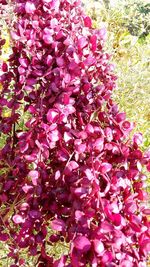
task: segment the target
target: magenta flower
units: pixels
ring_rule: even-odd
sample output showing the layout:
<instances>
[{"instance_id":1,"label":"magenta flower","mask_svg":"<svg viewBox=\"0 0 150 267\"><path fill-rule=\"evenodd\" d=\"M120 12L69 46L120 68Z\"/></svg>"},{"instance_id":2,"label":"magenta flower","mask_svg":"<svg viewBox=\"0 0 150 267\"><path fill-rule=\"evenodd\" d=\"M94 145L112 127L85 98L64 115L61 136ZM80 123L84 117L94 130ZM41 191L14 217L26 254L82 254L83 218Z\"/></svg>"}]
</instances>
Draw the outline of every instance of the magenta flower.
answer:
<instances>
[{"instance_id":1,"label":"magenta flower","mask_svg":"<svg viewBox=\"0 0 150 267\"><path fill-rule=\"evenodd\" d=\"M27 1L25 5L25 9L26 13L30 14L34 14L34 13L36 9L36 8L34 4L35 3L29 2L31 1Z\"/></svg>"}]
</instances>

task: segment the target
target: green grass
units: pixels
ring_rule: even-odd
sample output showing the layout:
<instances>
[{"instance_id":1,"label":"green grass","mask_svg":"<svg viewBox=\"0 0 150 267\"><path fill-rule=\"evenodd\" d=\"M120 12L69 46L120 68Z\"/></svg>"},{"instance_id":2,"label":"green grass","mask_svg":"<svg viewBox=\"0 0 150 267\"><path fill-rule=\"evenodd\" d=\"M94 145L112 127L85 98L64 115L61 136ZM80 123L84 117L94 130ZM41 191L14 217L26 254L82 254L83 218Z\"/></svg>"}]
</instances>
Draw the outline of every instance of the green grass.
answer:
<instances>
[{"instance_id":1,"label":"green grass","mask_svg":"<svg viewBox=\"0 0 150 267\"><path fill-rule=\"evenodd\" d=\"M115 101L119 104L121 110L123 110L126 112L127 116L131 121L135 122L135 132L142 132L144 139L143 145L143 149L147 149L150 144L150 137L149 133L150 125L150 109L149 111L150 103L150 77L149 79L150 67L149 61L150 55L150 50L148 50L148 44L146 43L142 44L142 45L137 42L133 47L130 43L126 49L129 54L125 57L120 58L120 61L116 62L116 70L118 77L117 88L114 92L114 97Z\"/></svg>"}]
</instances>

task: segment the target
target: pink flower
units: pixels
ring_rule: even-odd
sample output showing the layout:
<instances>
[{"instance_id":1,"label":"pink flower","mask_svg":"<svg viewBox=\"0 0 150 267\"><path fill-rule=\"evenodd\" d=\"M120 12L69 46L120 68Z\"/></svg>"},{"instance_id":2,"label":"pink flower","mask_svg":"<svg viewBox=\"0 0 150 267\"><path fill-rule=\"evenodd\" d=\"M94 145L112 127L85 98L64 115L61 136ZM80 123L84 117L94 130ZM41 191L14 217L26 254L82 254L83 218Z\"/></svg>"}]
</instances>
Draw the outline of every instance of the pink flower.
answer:
<instances>
[{"instance_id":1,"label":"pink flower","mask_svg":"<svg viewBox=\"0 0 150 267\"><path fill-rule=\"evenodd\" d=\"M90 249L91 245L91 243L88 239L87 237L83 236L78 236L78 238L77 236L73 242L75 248L82 252L86 252Z\"/></svg>"},{"instance_id":2,"label":"pink flower","mask_svg":"<svg viewBox=\"0 0 150 267\"><path fill-rule=\"evenodd\" d=\"M23 222L25 221L21 215L14 215L13 217L13 221L17 224L25 223Z\"/></svg>"},{"instance_id":3,"label":"pink flower","mask_svg":"<svg viewBox=\"0 0 150 267\"><path fill-rule=\"evenodd\" d=\"M32 182L33 185L36 186L38 181L39 175L38 171L34 170L33 170L29 172L28 176L31 178Z\"/></svg>"},{"instance_id":4,"label":"pink flower","mask_svg":"<svg viewBox=\"0 0 150 267\"><path fill-rule=\"evenodd\" d=\"M96 239L94 240L93 240L95 252L99 255L102 255L105 249L103 244L100 240Z\"/></svg>"},{"instance_id":5,"label":"pink flower","mask_svg":"<svg viewBox=\"0 0 150 267\"><path fill-rule=\"evenodd\" d=\"M84 23L85 27L91 28L92 26L92 21L90 17L89 16L85 16L87 17L84 17Z\"/></svg>"},{"instance_id":6,"label":"pink flower","mask_svg":"<svg viewBox=\"0 0 150 267\"><path fill-rule=\"evenodd\" d=\"M65 228L65 224L63 220L59 219L55 219L51 222L51 226L52 230L61 231L63 231Z\"/></svg>"},{"instance_id":7,"label":"pink flower","mask_svg":"<svg viewBox=\"0 0 150 267\"><path fill-rule=\"evenodd\" d=\"M34 4L34 3L27 1L25 5L25 9L26 13L30 14L34 14L34 13L36 9L35 5Z\"/></svg>"}]
</instances>

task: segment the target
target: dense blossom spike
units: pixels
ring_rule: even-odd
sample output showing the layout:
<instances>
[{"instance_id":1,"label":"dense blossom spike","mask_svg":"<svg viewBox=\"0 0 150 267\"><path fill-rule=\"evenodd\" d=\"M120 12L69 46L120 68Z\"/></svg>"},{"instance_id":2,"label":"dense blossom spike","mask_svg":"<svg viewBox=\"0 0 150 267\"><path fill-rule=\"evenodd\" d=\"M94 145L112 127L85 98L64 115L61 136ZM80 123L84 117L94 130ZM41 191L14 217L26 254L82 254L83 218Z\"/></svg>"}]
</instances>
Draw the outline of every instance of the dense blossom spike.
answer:
<instances>
[{"instance_id":1,"label":"dense blossom spike","mask_svg":"<svg viewBox=\"0 0 150 267\"><path fill-rule=\"evenodd\" d=\"M19 250L26 248L32 256L37 257L37 266L71 267L84 266L102 267L113 266L137 266L144 267L150 248L150 234L148 217L150 210L141 203L146 199L147 195L143 188L145 184L145 175L141 172L144 164L150 171L150 152L144 153L138 148L142 141L142 134L134 134L132 140L128 137L134 125L128 121L124 112L120 112L117 106L112 100L111 93L115 86L116 77L113 73L114 66L109 63L110 56L104 51L104 43L107 35L105 29L98 30L93 28L91 18L85 15L78 0L39 0L33 1L17 0L13 1L15 20L6 22L11 26L12 52L7 63L2 61L0 81L2 88L0 98L0 131L4 141L0 151L0 204L4 207L0 219L0 240L11 245L9 256L13 258L15 263L10 266L20 266L25 264L24 260L19 257ZM68 251L57 260L47 252L48 245L55 245L63 240L68 246ZM1 39L0 42L1 48L6 41ZM6 10L6 1L1 1Z\"/></svg>"}]
</instances>

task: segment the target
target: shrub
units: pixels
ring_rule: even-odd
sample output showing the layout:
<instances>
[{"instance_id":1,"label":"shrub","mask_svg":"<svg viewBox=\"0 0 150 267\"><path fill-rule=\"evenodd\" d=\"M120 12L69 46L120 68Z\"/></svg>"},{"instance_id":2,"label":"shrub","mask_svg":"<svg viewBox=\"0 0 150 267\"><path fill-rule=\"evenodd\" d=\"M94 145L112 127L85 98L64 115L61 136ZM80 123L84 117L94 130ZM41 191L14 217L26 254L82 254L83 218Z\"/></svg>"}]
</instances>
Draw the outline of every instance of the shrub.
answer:
<instances>
[{"instance_id":1,"label":"shrub","mask_svg":"<svg viewBox=\"0 0 150 267\"><path fill-rule=\"evenodd\" d=\"M103 49L106 36L105 28L98 30L93 28L91 19L82 12L80 1L60 0L27 1L18 0L13 3L16 18L11 25L12 51L8 61L2 63L2 73L1 77L2 89L0 99L0 131L5 137L5 143L0 151L0 165L1 169L0 186L1 220L0 229L0 240L8 243L10 251L8 256L14 259L14 266L20 266L25 264L25 260L20 257L20 250L27 249L32 256L36 257L38 266L85 266L89 264L93 266L145 266L150 244L149 222L148 217L150 210L139 204L147 197L143 189L145 177L142 172L142 166L146 165L149 170L149 153L143 154L139 148L142 141L142 134L135 134L131 140L128 136L134 126L126 118L126 114L119 111L117 105L113 102L111 94L115 86L116 77L113 73L113 65L109 63L110 56ZM47 252L48 247L60 242L68 244L69 250L57 260ZM25 127L21 128L22 114L23 109L25 116ZM11 112L7 117L2 114L7 109Z\"/></svg>"}]
</instances>

